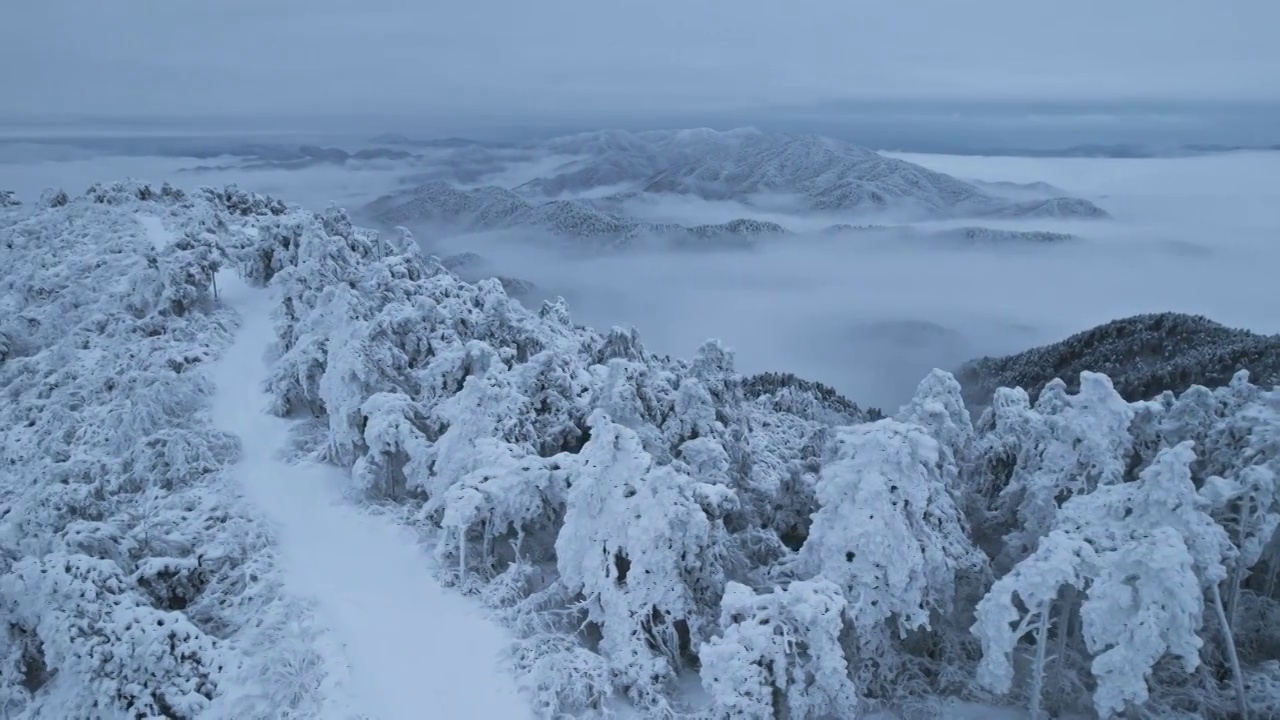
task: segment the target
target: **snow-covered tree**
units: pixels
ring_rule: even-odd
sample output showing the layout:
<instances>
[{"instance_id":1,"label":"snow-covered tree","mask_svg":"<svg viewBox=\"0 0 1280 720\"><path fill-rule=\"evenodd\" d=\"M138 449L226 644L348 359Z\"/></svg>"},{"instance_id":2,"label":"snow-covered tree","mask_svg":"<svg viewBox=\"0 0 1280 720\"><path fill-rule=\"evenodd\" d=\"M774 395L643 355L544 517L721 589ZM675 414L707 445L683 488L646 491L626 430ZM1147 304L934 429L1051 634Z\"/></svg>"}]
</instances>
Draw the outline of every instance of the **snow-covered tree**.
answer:
<instances>
[{"instance_id":1,"label":"snow-covered tree","mask_svg":"<svg viewBox=\"0 0 1280 720\"><path fill-rule=\"evenodd\" d=\"M369 449L363 436L370 416L364 411L367 400L378 393L411 393L415 387L406 357L396 345L377 336L376 326L362 317L368 311L359 298L349 291L344 295L335 296L332 304L326 303L326 311L343 320L344 331L328 339L325 368L317 383L320 400L328 417L330 433L325 458L344 465L351 465Z\"/></svg>"},{"instance_id":2,"label":"snow-covered tree","mask_svg":"<svg viewBox=\"0 0 1280 720\"><path fill-rule=\"evenodd\" d=\"M643 442L646 450L664 462L670 459L670 445L668 439L663 437L661 429L673 415L676 390L668 373L647 363L617 358L613 358L597 370L599 387L593 405L603 410L616 422L636 432ZM698 408L703 408L702 421L706 420L705 406L702 401L709 401L707 397L697 397L695 388L690 388L694 393L693 398L686 395L688 422L696 422Z\"/></svg>"},{"instance_id":3,"label":"snow-covered tree","mask_svg":"<svg viewBox=\"0 0 1280 720\"><path fill-rule=\"evenodd\" d=\"M939 444L922 427L888 419L836 431L834 459L823 466L816 490L819 505L807 538L796 559L796 571L806 576L822 576L842 589L847 601L846 614L857 637L861 677L870 673L878 684L891 684L897 652L894 641L912 631L928 630L935 619L952 614L958 574L983 567L984 559L972 544L946 478L952 471ZM865 687L871 677L859 681Z\"/></svg>"},{"instance_id":4,"label":"snow-covered tree","mask_svg":"<svg viewBox=\"0 0 1280 720\"><path fill-rule=\"evenodd\" d=\"M974 438L974 429L969 412L962 401L960 385L950 373L935 369L919 384L912 400L901 408L895 418L901 422L915 424L924 428L938 443L947 463L959 469L970 461L971 444Z\"/></svg>"},{"instance_id":5,"label":"snow-covered tree","mask_svg":"<svg viewBox=\"0 0 1280 720\"><path fill-rule=\"evenodd\" d=\"M216 274L222 265L224 252L214 236L205 233L183 235L165 247L162 258L165 286L164 301L172 313L180 316L199 303L209 301L214 295Z\"/></svg>"},{"instance_id":6,"label":"snow-covered tree","mask_svg":"<svg viewBox=\"0 0 1280 720\"><path fill-rule=\"evenodd\" d=\"M1250 649L1260 642L1256 624L1240 627L1241 601L1255 608L1254 616L1279 599L1274 592L1277 569L1277 527L1280 523L1280 492L1276 478L1280 471L1280 408L1276 404L1274 391L1268 393L1250 383L1247 371L1237 372L1228 385L1215 389L1193 386L1178 396L1166 392L1155 415L1154 431L1147 430L1162 446L1184 441L1196 441L1199 455L1192 467L1192 479L1212 505L1211 514L1225 528L1238 551L1223 589L1230 627L1243 631L1242 646Z\"/></svg>"},{"instance_id":7,"label":"snow-covered tree","mask_svg":"<svg viewBox=\"0 0 1280 720\"><path fill-rule=\"evenodd\" d=\"M585 410L579 399L589 391L588 373L569 356L551 351L542 351L514 370L521 393L526 397L533 414L532 431L538 446L538 453L547 458L561 452L574 452L580 448L585 440Z\"/></svg>"},{"instance_id":8,"label":"snow-covered tree","mask_svg":"<svg viewBox=\"0 0 1280 720\"><path fill-rule=\"evenodd\" d=\"M273 349L276 358L269 370L266 385L273 402L273 409L278 415L289 416L304 412L319 417L326 411L325 402L319 385L328 371L329 350L335 336L342 337L338 328L344 329L361 314L360 303L349 288L334 287L325 291L316 301L315 307L307 309L304 316L287 319L287 331L278 323L280 330ZM289 304L287 297L278 308L286 308ZM343 386L331 382L332 392Z\"/></svg>"},{"instance_id":9,"label":"snow-covered tree","mask_svg":"<svg viewBox=\"0 0 1280 720\"><path fill-rule=\"evenodd\" d=\"M501 572L510 561L547 562L551 543L543 538L555 531L563 511L567 489L567 474L557 464L532 454L517 446L494 438L482 438L475 443L476 466L451 485L433 505L442 508L441 527L445 532L439 549L441 555L456 554L462 580L468 571L482 576ZM469 537L473 532L479 536L480 556L468 562ZM500 558L494 542L504 538L511 540L511 555Z\"/></svg>"},{"instance_id":10,"label":"snow-covered tree","mask_svg":"<svg viewBox=\"0 0 1280 720\"><path fill-rule=\"evenodd\" d=\"M1056 381L1047 384L1033 409L1022 407L1017 393L998 396L994 416L997 424L981 445L986 455L997 449L1005 453L1003 463L1012 461L1006 485L998 491L997 506L1000 518L1009 528L997 566L1005 568L1034 550L1039 539L1052 528L1061 504L1070 497L1091 492L1095 488L1124 480L1133 440L1128 430L1135 410L1116 393L1107 377L1093 373L1081 373L1079 393L1068 395L1064 382Z\"/></svg>"},{"instance_id":11,"label":"snow-covered tree","mask_svg":"<svg viewBox=\"0 0 1280 720\"><path fill-rule=\"evenodd\" d=\"M738 583L727 584L721 606L721 634L704 643L700 651L702 683L712 698L714 717L765 720L781 717L803 720L809 718L859 718L862 703L852 682L841 641L846 603L842 589L824 578L807 581L796 581L761 595Z\"/></svg>"},{"instance_id":12,"label":"snow-covered tree","mask_svg":"<svg viewBox=\"0 0 1280 720\"><path fill-rule=\"evenodd\" d=\"M304 218L295 215L258 223L249 230L250 243L236 253L246 280L259 287L271 281L277 273L297 265L299 248L303 240L303 233L314 232L313 227Z\"/></svg>"},{"instance_id":13,"label":"snow-covered tree","mask_svg":"<svg viewBox=\"0 0 1280 720\"><path fill-rule=\"evenodd\" d=\"M611 420L603 411L596 411L590 418L591 438L576 458L564 520L555 548L561 584L582 597L588 620L600 629L600 650L608 659L618 686L640 706L656 712L667 706L664 690L682 664L708 635L710 619L724 589L719 560L719 520L704 508L723 504L727 489L698 483L667 466L656 466L634 431Z\"/></svg>"},{"instance_id":14,"label":"snow-covered tree","mask_svg":"<svg viewBox=\"0 0 1280 720\"><path fill-rule=\"evenodd\" d=\"M495 351L484 343L473 341L453 358L441 358L440 363L449 367L460 366L457 371L461 386L459 390L436 404L431 418L442 431L431 448L430 474L415 479L415 484L421 487L432 497L439 497L453 484L473 470L482 469L487 458L475 452L475 445L482 440L493 439L516 446L524 454L536 454L536 443L528 399L512 383L512 374L506 371Z\"/></svg>"},{"instance_id":15,"label":"snow-covered tree","mask_svg":"<svg viewBox=\"0 0 1280 720\"><path fill-rule=\"evenodd\" d=\"M1225 531L1206 513L1207 503L1197 494L1189 471L1195 455L1188 442L1162 452L1137 482L1108 485L1071 498L1063 506L1050 533L1042 539L1036 550L996 583L979 605L973 630L985 647L978 681L996 692L1008 692L1014 679L1012 658L1022 637L1033 633L1036 653L1030 671L1033 714L1038 714L1053 610L1061 589L1070 586L1085 594L1079 610L1084 643L1093 658L1094 704L1100 716L1111 716L1148 699L1148 678L1155 663L1167 653L1180 659L1188 674L1199 665L1205 591L1215 594L1234 552Z\"/></svg>"},{"instance_id":16,"label":"snow-covered tree","mask_svg":"<svg viewBox=\"0 0 1280 720\"><path fill-rule=\"evenodd\" d=\"M427 463L430 456L430 442L426 430L426 415L424 410L406 394L394 392L379 392L368 397L360 407L361 423L361 443L367 450L352 464L352 478L361 489L390 498L398 497L407 490L410 478L423 477L427 472Z\"/></svg>"}]
</instances>

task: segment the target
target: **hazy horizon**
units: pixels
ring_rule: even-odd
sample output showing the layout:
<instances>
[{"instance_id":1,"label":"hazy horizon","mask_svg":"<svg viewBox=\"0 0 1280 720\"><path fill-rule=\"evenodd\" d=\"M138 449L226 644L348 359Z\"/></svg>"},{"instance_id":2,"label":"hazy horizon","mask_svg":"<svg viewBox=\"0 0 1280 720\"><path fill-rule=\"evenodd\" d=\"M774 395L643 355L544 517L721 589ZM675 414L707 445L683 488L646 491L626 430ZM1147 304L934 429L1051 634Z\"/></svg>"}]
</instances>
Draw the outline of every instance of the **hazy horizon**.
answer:
<instances>
[{"instance_id":1,"label":"hazy horizon","mask_svg":"<svg viewBox=\"0 0 1280 720\"><path fill-rule=\"evenodd\" d=\"M1271 38L1280 23L1280 5L1268 0L1187 4L1132 0L1121 11L1104 0L1080 0L1066 9L1010 0L991 0L978 6L935 0L895 5L816 0L784 6L752 0L705 0L701 3L550 1L534 4L488 2L432 7L400 0L283 0L269 2L87 4L73 0L49 0L10 7L0 28L0 66L23 69L8 74L1 115L191 116L221 114L239 117L349 113L450 117L703 113L872 98L1107 101L1159 99L1280 102L1280 50Z\"/></svg>"},{"instance_id":2,"label":"hazy horizon","mask_svg":"<svg viewBox=\"0 0 1280 720\"><path fill-rule=\"evenodd\" d=\"M16 142L83 143L130 138L164 140L192 139L358 145L387 132L419 139L462 137L485 141L523 142L600 129L638 130L707 127L722 130L754 125L763 131L826 135L877 149L939 153L1012 153L1063 149L1085 145L1133 146L1155 152L1194 144L1254 147L1280 145L1280 102L1165 101L925 100L865 100L770 106L731 111L675 114L628 114L428 117L368 114L340 114L299 117L277 116L21 117L0 115L0 145Z\"/></svg>"}]
</instances>

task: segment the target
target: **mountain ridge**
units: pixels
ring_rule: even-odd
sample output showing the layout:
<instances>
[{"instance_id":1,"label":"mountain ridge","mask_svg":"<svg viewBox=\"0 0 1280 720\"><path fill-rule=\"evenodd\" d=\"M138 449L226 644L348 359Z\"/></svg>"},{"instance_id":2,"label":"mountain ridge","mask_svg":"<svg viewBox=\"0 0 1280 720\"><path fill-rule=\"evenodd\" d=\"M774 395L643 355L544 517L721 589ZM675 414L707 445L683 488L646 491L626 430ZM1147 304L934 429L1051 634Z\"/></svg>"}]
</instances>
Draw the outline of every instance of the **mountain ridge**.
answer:
<instances>
[{"instance_id":1,"label":"mountain ridge","mask_svg":"<svg viewBox=\"0 0 1280 720\"><path fill-rule=\"evenodd\" d=\"M850 143L814 135L774 135L748 128L724 132L705 129L632 133L621 131L592 133L548 140L540 146L548 152L583 156L559 167L554 174L517 185L516 192L552 197L631 182L641 192L655 194L682 194L715 200L749 200L751 196L765 194L798 195L815 211L877 211L906 208L933 217L965 217L970 216L1104 218L1109 214L1086 199L1062 197L1018 201L985 191L975 184Z\"/></svg>"},{"instance_id":2,"label":"mountain ridge","mask_svg":"<svg viewBox=\"0 0 1280 720\"><path fill-rule=\"evenodd\" d=\"M432 180L408 190L379 198L365 207L367 216L385 225L404 225L427 221L443 223L465 231L499 230L521 227L537 227L563 238L600 239L612 244L630 244L648 236L661 238L676 246L692 246L712 241L736 245L749 244L753 239L788 232L776 223L742 217L728 222L689 226L673 223L655 223L630 219L598 209L587 202L575 200L552 200L541 203L530 202L508 189L490 185L463 191L443 180Z\"/></svg>"},{"instance_id":3,"label":"mountain ridge","mask_svg":"<svg viewBox=\"0 0 1280 720\"><path fill-rule=\"evenodd\" d=\"M778 223L744 217L724 222L693 225L643 221L627 217L618 210L626 200L639 196L627 193L591 200L552 200L541 203L530 202L512 190L494 185L462 190L443 180L432 180L407 190L386 195L366 205L363 214L387 227L425 222L440 223L460 231L481 231L531 227L542 228L561 238L596 239L627 246L647 236L660 238L677 247L748 246L760 238L797 234ZM824 228L820 233L896 233L906 239L969 242L1020 242L1053 243L1079 239L1070 233L1000 229L971 226L926 231L909 225L858 225L839 223Z\"/></svg>"}]
</instances>

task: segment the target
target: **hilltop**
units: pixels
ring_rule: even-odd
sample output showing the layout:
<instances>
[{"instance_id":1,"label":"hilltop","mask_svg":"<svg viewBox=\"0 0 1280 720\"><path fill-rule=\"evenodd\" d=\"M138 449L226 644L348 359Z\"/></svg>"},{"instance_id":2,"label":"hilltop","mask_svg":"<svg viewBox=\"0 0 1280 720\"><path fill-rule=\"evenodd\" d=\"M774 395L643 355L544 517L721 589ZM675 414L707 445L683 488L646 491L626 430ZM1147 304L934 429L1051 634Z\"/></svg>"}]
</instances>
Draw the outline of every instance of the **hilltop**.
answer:
<instances>
[{"instance_id":1,"label":"hilltop","mask_svg":"<svg viewBox=\"0 0 1280 720\"><path fill-rule=\"evenodd\" d=\"M1180 393L1195 385L1214 387L1225 385L1239 370L1248 370L1253 381L1270 388L1280 380L1280 336L1269 336L1227 327L1203 316L1172 313L1139 315L1115 320L1076 334L1061 341L1005 357L986 357L967 362L958 372L968 403L985 405L997 387L1024 387L1033 397L1057 377L1068 381L1068 389L1076 387L1076 379L1084 370L1108 374L1121 396L1130 401L1150 399L1165 391Z\"/></svg>"}]
</instances>

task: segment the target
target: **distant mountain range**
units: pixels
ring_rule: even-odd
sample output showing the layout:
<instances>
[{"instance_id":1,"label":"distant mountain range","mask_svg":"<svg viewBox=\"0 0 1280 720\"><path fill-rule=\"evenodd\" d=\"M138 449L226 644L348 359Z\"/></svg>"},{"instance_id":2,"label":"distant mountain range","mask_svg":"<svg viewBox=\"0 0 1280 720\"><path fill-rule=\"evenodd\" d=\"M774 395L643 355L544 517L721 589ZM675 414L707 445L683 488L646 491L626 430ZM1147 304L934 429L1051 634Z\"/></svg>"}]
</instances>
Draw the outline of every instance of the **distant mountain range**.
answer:
<instances>
[{"instance_id":1,"label":"distant mountain range","mask_svg":"<svg viewBox=\"0 0 1280 720\"><path fill-rule=\"evenodd\" d=\"M863 147L823 137L766 134L749 128L725 132L704 129L648 132L604 131L554 139L540 145L548 154L576 156L548 175L513 188L520 195L553 198L609 187L652 194L676 194L749 203L762 196L798 197L810 210L856 212L891 210L929 217L1104 218L1107 213L1086 199L1060 197L1017 200L903 160L889 158Z\"/></svg>"},{"instance_id":2,"label":"distant mountain range","mask_svg":"<svg viewBox=\"0 0 1280 720\"><path fill-rule=\"evenodd\" d=\"M402 134L394 133L386 133L374 137L369 140L369 144L382 145L399 145L412 147L435 148L495 147L507 147L505 143L484 142L465 138L454 137L435 139L412 139Z\"/></svg>"},{"instance_id":3,"label":"distant mountain range","mask_svg":"<svg viewBox=\"0 0 1280 720\"><path fill-rule=\"evenodd\" d=\"M591 240L594 247L629 247L644 239L672 247L700 248L751 247L760 239L793 234L778 223L745 218L717 224L687 225L638 221L604 208L619 207L620 200L556 200L534 203L505 188L490 186L464 190L438 179L379 198L365 207L363 215L379 224L389 226L433 223L458 233L519 228L538 228L560 238ZM836 224L823 229L823 233L889 237L898 240L932 240L950 243L1056 243L1078 239L1074 234L971 227L923 229L907 225L866 225Z\"/></svg>"},{"instance_id":4,"label":"distant mountain range","mask_svg":"<svg viewBox=\"0 0 1280 720\"><path fill-rule=\"evenodd\" d=\"M554 200L534 204L509 189L493 186L462 190L445 181L435 180L377 199L364 208L364 215L383 225L412 225L424 222L437 223L456 231L476 231L518 228L538 228L560 238L593 240L593 247L628 246L643 240L655 240L674 247L748 246L759 237L786 233L786 229L775 223L743 218L725 223L688 226L670 223L654 223L630 219L598 209L588 202L573 200Z\"/></svg>"},{"instance_id":5,"label":"distant mountain range","mask_svg":"<svg viewBox=\"0 0 1280 720\"><path fill-rule=\"evenodd\" d=\"M597 246L634 244L637 240L657 238L674 246L749 246L761 237L786 234L787 229L777 223L743 217L726 223L690 226L631 218L628 208L632 203L672 195L735 201L746 207L782 202L809 210L861 217L887 210L901 216L939 219L1107 218L1107 212L1087 200L1063 196L1055 187L1042 183L972 183L848 143L812 136L768 135L749 128L725 132L704 129L648 132L604 131L557 138L518 151L489 149L466 140L442 140L465 160L451 167L446 159L436 173L452 171L461 177L467 165L503 166L515 151L518 159L561 160L546 175L508 187L490 185L463 189L439 177L369 202L362 214L371 221L386 226L429 223L459 231L497 230L521 227L540 228L556 236L594 240ZM978 228L921 231L899 226L892 231L911 237L987 242L1021 241L1054 242L1072 239L1070 234ZM868 231L866 226L836 225L830 231Z\"/></svg>"},{"instance_id":6,"label":"distant mountain range","mask_svg":"<svg viewBox=\"0 0 1280 720\"><path fill-rule=\"evenodd\" d=\"M240 169L272 169L297 170L320 165L343 165L349 162L381 160L400 161L423 158L422 156L402 149L378 148L367 148L349 152L340 148L314 145L297 145L248 144L203 150L186 150L183 156L211 159L234 156L238 161L224 167ZM185 169L190 172L221 168L202 165Z\"/></svg>"}]
</instances>

